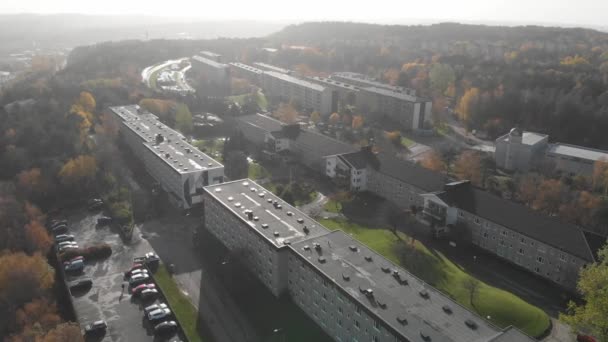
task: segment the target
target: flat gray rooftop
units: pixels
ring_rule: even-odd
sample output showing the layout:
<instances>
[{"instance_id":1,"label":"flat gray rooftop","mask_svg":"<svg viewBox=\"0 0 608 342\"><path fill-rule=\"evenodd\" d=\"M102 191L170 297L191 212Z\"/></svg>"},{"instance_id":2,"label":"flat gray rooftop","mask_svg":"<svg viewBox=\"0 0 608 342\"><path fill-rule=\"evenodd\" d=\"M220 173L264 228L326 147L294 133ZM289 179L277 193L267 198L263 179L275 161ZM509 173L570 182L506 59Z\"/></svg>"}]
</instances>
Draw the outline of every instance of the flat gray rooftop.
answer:
<instances>
[{"instance_id":1,"label":"flat gray rooftop","mask_svg":"<svg viewBox=\"0 0 608 342\"><path fill-rule=\"evenodd\" d=\"M141 138L144 145L179 173L201 172L203 170L223 167L223 165L188 143L183 135L160 122L156 116L142 109L138 106L132 105L133 106L113 107L109 109L118 114L123 120L123 124ZM165 139L160 143L156 144L156 137L159 133Z\"/></svg>"},{"instance_id":2,"label":"flat gray rooftop","mask_svg":"<svg viewBox=\"0 0 608 342\"><path fill-rule=\"evenodd\" d=\"M325 87L319 84L315 83L286 74L278 72L272 71L265 71L264 74L271 77L275 78L294 84L314 90L321 92L325 91Z\"/></svg>"},{"instance_id":3,"label":"flat gray rooftop","mask_svg":"<svg viewBox=\"0 0 608 342\"><path fill-rule=\"evenodd\" d=\"M391 90L385 88L371 87L367 87L365 88L361 88L362 91L370 92L376 94L380 95L394 98L399 100L411 102L421 102L422 100L414 96L403 93L399 91Z\"/></svg>"},{"instance_id":4,"label":"flat gray rooftop","mask_svg":"<svg viewBox=\"0 0 608 342\"><path fill-rule=\"evenodd\" d=\"M350 80L351 82L355 82L365 84L370 87L381 88L396 91L402 91L406 93L413 92L413 89L395 86L385 83L380 82L373 79L362 74L353 72L336 72L329 77L334 78L341 78L345 80Z\"/></svg>"},{"instance_id":5,"label":"flat gray rooftop","mask_svg":"<svg viewBox=\"0 0 608 342\"><path fill-rule=\"evenodd\" d=\"M255 62L254 65L262 69L283 73L285 73L286 74L291 72L290 70L286 69L276 66L260 62Z\"/></svg>"},{"instance_id":6,"label":"flat gray rooftop","mask_svg":"<svg viewBox=\"0 0 608 342\"><path fill-rule=\"evenodd\" d=\"M205 191L246 224L257 231L278 248L312 237L327 233L327 229L303 213L253 181L249 179L246 179L204 187ZM248 219L248 211L252 212L252 219ZM280 210L274 203L281 204Z\"/></svg>"},{"instance_id":7,"label":"flat gray rooftop","mask_svg":"<svg viewBox=\"0 0 608 342\"><path fill-rule=\"evenodd\" d=\"M501 333L500 329L487 322L403 269L394 264L342 231L338 230L331 233L292 244L291 248L332 282L345 291L369 311L373 313L410 341L423 342L421 333L427 334L432 342L445 341L461 342L486 341ZM467 327L467 320L474 323L475 328Z\"/></svg>"},{"instance_id":8,"label":"flat gray rooftop","mask_svg":"<svg viewBox=\"0 0 608 342\"><path fill-rule=\"evenodd\" d=\"M336 80L328 78L320 77L315 77L311 77L307 78L309 79L313 82L320 83L324 85L327 85L341 88L346 90L353 91L358 91L358 89L356 86Z\"/></svg>"},{"instance_id":9,"label":"flat gray rooftop","mask_svg":"<svg viewBox=\"0 0 608 342\"><path fill-rule=\"evenodd\" d=\"M523 132L522 135L522 143L528 145L534 145L542 140L548 136L543 134L532 132Z\"/></svg>"},{"instance_id":10,"label":"flat gray rooftop","mask_svg":"<svg viewBox=\"0 0 608 342\"><path fill-rule=\"evenodd\" d=\"M560 143L551 144L548 150L548 153L565 156L572 157L594 161L602 159L606 159L608 162L608 152L606 151L595 149L572 145Z\"/></svg>"},{"instance_id":11,"label":"flat gray rooftop","mask_svg":"<svg viewBox=\"0 0 608 342\"><path fill-rule=\"evenodd\" d=\"M215 61L201 56L196 55L192 57L192 60L195 61L208 65L215 68L220 69L228 68L228 64L220 63Z\"/></svg>"},{"instance_id":12,"label":"flat gray rooftop","mask_svg":"<svg viewBox=\"0 0 608 342\"><path fill-rule=\"evenodd\" d=\"M262 74L264 71L258 68L242 63L237 62L233 62L228 64L234 67L252 72L258 74Z\"/></svg>"}]
</instances>

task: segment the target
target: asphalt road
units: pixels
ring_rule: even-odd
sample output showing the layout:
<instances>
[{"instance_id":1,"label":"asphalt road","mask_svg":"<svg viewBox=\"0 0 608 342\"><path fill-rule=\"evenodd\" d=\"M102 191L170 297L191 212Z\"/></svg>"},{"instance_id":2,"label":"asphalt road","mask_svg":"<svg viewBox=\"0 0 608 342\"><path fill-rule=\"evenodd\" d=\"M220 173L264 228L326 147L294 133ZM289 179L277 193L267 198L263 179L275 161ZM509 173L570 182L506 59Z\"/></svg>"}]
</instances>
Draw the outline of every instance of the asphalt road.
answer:
<instances>
[{"instance_id":1,"label":"asphalt road","mask_svg":"<svg viewBox=\"0 0 608 342\"><path fill-rule=\"evenodd\" d=\"M74 235L80 247L84 247L104 242L112 246L112 255L107 259L95 262L87 262L83 273L79 275L68 275L67 280L69 281L84 277L89 277L94 281L91 289L74 293L72 297L77 317L83 330L86 324L101 319L106 321L108 328L105 335L95 338L88 338L87 341L103 341L128 342L161 341L170 340L170 337L160 338L154 336L152 327L144 317L143 308L155 301L143 303L136 299L131 297L128 291L128 285L123 280L123 272L131 266L133 257L142 255L153 250L149 243L145 240L135 237L130 245L125 245L117 232L107 227L97 227L96 222L101 213L91 213L83 210L68 216L70 233ZM125 284L124 291L121 284Z\"/></svg>"}]
</instances>

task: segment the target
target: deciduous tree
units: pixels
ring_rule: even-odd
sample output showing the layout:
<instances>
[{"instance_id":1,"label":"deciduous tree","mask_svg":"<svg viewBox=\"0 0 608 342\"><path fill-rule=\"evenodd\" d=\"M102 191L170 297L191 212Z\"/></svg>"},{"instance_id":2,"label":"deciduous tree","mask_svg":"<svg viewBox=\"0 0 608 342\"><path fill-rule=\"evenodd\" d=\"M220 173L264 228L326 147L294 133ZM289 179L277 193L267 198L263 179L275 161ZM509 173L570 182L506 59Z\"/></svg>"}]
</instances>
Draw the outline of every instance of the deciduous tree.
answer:
<instances>
[{"instance_id":1,"label":"deciduous tree","mask_svg":"<svg viewBox=\"0 0 608 342\"><path fill-rule=\"evenodd\" d=\"M468 150L460 154L454 163L454 173L458 179L465 180L470 180L474 184L478 186L483 186L483 172L482 167L481 156L477 152Z\"/></svg>"},{"instance_id":2,"label":"deciduous tree","mask_svg":"<svg viewBox=\"0 0 608 342\"><path fill-rule=\"evenodd\" d=\"M450 85L454 84L456 78L455 73L451 66L447 64L436 63L431 66L429 73L430 84L432 88L436 93L440 94L444 94Z\"/></svg>"},{"instance_id":3,"label":"deciduous tree","mask_svg":"<svg viewBox=\"0 0 608 342\"><path fill-rule=\"evenodd\" d=\"M338 123L339 122L341 118L339 114L335 112L331 114L329 118L329 123L334 125Z\"/></svg>"},{"instance_id":4,"label":"deciduous tree","mask_svg":"<svg viewBox=\"0 0 608 342\"><path fill-rule=\"evenodd\" d=\"M577 286L579 292L583 299L581 305L571 301L565 313L560 314L560 319L570 325L576 331L591 334L597 338L599 342L608 342L608 295L605 294L608 292L608 244L599 253L598 261L589 265L581 269Z\"/></svg>"},{"instance_id":5,"label":"deciduous tree","mask_svg":"<svg viewBox=\"0 0 608 342\"><path fill-rule=\"evenodd\" d=\"M310 121L314 123L315 124L319 123L321 118L320 113L316 111L313 111L310 116Z\"/></svg>"},{"instance_id":6,"label":"deciduous tree","mask_svg":"<svg viewBox=\"0 0 608 342\"><path fill-rule=\"evenodd\" d=\"M464 122L468 124L474 115L474 108L480 100L481 96L479 88L469 88L460 99L457 106L456 112L459 118Z\"/></svg>"},{"instance_id":7,"label":"deciduous tree","mask_svg":"<svg viewBox=\"0 0 608 342\"><path fill-rule=\"evenodd\" d=\"M563 197L564 191L564 187L562 183L558 180L552 179L546 179L541 182L536 190L537 194L533 202L532 203L532 207L536 210L540 210L545 212L549 214L554 214L558 212Z\"/></svg>"},{"instance_id":8,"label":"deciduous tree","mask_svg":"<svg viewBox=\"0 0 608 342\"><path fill-rule=\"evenodd\" d=\"M361 129L363 126L365 121L362 115L355 115L352 120L352 128L355 129Z\"/></svg>"},{"instance_id":9,"label":"deciduous tree","mask_svg":"<svg viewBox=\"0 0 608 342\"><path fill-rule=\"evenodd\" d=\"M445 172L447 169L447 165L440 154L435 149L430 152L425 154L425 155L421 161L421 165L427 169L439 172Z\"/></svg>"},{"instance_id":10,"label":"deciduous tree","mask_svg":"<svg viewBox=\"0 0 608 342\"><path fill-rule=\"evenodd\" d=\"M97 169L97 163L94 157L86 155L81 155L69 160L64 164L59 173L59 177L62 183L67 186L87 186L94 180Z\"/></svg>"},{"instance_id":11,"label":"deciduous tree","mask_svg":"<svg viewBox=\"0 0 608 342\"><path fill-rule=\"evenodd\" d=\"M298 113L295 108L291 103L287 104L285 103L281 103L276 110L273 115L276 118L285 123L290 124L297 122L298 117Z\"/></svg>"}]
</instances>

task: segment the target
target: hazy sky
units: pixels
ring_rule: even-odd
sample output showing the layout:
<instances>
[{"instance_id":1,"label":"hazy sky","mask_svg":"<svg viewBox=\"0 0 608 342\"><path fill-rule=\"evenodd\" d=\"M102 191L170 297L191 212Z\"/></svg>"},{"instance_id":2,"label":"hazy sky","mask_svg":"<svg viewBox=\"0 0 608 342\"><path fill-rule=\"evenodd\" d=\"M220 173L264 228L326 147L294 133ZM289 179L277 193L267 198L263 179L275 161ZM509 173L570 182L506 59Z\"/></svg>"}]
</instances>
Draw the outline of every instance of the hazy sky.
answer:
<instances>
[{"instance_id":1,"label":"hazy sky","mask_svg":"<svg viewBox=\"0 0 608 342\"><path fill-rule=\"evenodd\" d=\"M425 0L376 0L372 1L354 0L305 0L301 1L271 0L173 0L169 1L147 0L105 0L101 1L63 0L0 0L0 13L66 13L107 14L139 14L163 16L193 17L211 19L296 20L351 20L372 22L406 20L441 20L528 23L591 25L607 26L608 0Z\"/></svg>"}]
</instances>

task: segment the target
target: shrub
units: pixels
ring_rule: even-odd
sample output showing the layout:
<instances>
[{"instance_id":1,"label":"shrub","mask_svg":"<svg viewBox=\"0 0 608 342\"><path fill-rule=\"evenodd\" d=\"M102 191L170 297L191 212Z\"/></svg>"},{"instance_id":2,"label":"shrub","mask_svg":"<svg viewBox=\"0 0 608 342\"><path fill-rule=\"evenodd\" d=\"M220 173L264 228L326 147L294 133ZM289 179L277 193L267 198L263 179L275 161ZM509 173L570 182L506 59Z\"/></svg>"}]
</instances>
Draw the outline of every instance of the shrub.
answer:
<instances>
[{"instance_id":1,"label":"shrub","mask_svg":"<svg viewBox=\"0 0 608 342\"><path fill-rule=\"evenodd\" d=\"M107 258L112 254L112 250L110 245L104 243L104 244L95 245L83 248L67 250L59 254L59 258L61 262L67 261L75 257L80 256L84 257L85 260L89 260L103 259Z\"/></svg>"}]
</instances>

